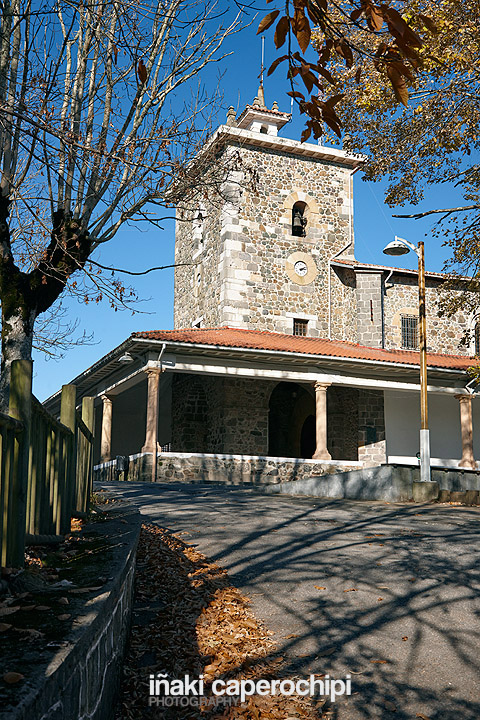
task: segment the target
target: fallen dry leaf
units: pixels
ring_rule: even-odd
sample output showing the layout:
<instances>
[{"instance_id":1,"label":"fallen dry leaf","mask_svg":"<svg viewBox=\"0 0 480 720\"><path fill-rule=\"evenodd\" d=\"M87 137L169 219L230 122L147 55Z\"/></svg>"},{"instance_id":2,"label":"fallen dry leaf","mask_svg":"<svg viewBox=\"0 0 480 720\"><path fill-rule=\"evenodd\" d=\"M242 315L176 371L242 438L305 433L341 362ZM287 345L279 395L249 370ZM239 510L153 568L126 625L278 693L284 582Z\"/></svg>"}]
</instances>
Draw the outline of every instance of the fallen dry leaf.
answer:
<instances>
[{"instance_id":1,"label":"fallen dry leaf","mask_svg":"<svg viewBox=\"0 0 480 720\"><path fill-rule=\"evenodd\" d=\"M323 586L314 585L314 588L320 590L326 590L327 588Z\"/></svg>"},{"instance_id":2,"label":"fallen dry leaf","mask_svg":"<svg viewBox=\"0 0 480 720\"><path fill-rule=\"evenodd\" d=\"M348 588L350 589L346 589L342 592L355 592L359 590L356 588Z\"/></svg>"},{"instance_id":3,"label":"fallen dry leaf","mask_svg":"<svg viewBox=\"0 0 480 720\"><path fill-rule=\"evenodd\" d=\"M4 632L11 628L12 626L11 624L5 623L0 623L0 632Z\"/></svg>"},{"instance_id":4,"label":"fallen dry leaf","mask_svg":"<svg viewBox=\"0 0 480 720\"><path fill-rule=\"evenodd\" d=\"M387 664L388 661L384 660L371 660L370 663L373 664Z\"/></svg>"},{"instance_id":5,"label":"fallen dry leaf","mask_svg":"<svg viewBox=\"0 0 480 720\"><path fill-rule=\"evenodd\" d=\"M383 601L383 597L380 597L378 598L377 599L378 602Z\"/></svg>"},{"instance_id":6,"label":"fallen dry leaf","mask_svg":"<svg viewBox=\"0 0 480 720\"><path fill-rule=\"evenodd\" d=\"M14 684L24 679L24 675L20 673L14 672L8 672L3 675L3 679L6 683L10 684Z\"/></svg>"},{"instance_id":7,"label":"fallen dry leaf","mask_svg":"<svg viewBox=\"0 0 480 720\"><path fill-rule=\"evenodd\" d=\"M60 620L63 621L68 620L71 616L71 614L65 613L67 614L62 614L56 617Z\"/></svg>"},{"instance_id":8,"label":"fallen dry leaf","mask_svg":"<svg viewBox=\"0 0 480 720\"><path fill-rule=\"evenodd\" d=\"M69 603L69 602L68 598L64 597L59 597L57 601L58 603L64 605L68 605Z\"/></svg>"},{"instance_id":9,"label":"fallen dry leaf","mask_svg":"<svg viewBox=\"0 0 480 720\"><path fill-rule=\"evenodd\" d=\"M12 614L13 614L19 610L20 610L20 606L12 606L10 607L0 607L0 617L5 616Z\"/></svg>"},{"instance_id":10,"label":"fallen dry leaf","mask_svg":"<svg viewBox=\"0 0 480 720\"><path fill-rule=\"evenodd\" d=\"M43 635L45 634L38 630L31 628L14 628L17 632L28 635L33 638L39 638L45 636Z\"/></svg>"},{"instance_id":11,"label":"fallen dry leaf","mask_svg":"<svg viewBox=\"0 0 480 720\"><path fill-rule=\"evenodd\" d=\"M425 715L421 713L417 713L416 716L416 718L419 718L421 720L430 720L430 718Z\"/></svg>"},{"instance_id":12,"label":"fallen dry leaf","mask_svg":"<svg viewBox=\"0 0 480 720\"><path fill-rule=\"evenodd\" d=\"M336 647L330 647L323 651L318 652L318 656L328 656L333 654L337 649Z\"/></svg>"},{"instance_id":13,"label":"fallen dry leaf","mask_svg":"<svg viewBox=\"0 0 480 720\"><path fill-rule=\"evenodd\" d=\"M408 636L403 636L402 639L402 641L406 641L408 640Z\"/></svg>"},{"instance_id":14,"label":"fallen dry leaf","mask_svg":"<svg viewBox=\"0 0 480 720\"><path fill-rule=\"evenodd\" d=\"M50 606L42 605L33 606L36 611L42 611L40 612L46 611L51 609L51 607Z\"/></svg>"}]
</instances>

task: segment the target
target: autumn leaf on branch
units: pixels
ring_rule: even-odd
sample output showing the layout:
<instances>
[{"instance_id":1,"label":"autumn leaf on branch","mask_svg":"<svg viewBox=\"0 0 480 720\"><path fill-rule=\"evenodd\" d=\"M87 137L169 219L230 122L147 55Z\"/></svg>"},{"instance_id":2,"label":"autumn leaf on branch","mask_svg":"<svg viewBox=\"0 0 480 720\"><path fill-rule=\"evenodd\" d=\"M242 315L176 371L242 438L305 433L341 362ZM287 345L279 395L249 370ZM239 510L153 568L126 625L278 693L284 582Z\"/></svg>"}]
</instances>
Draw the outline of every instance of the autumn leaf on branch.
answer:
<instances>
[{"instance_id":1,"label":"autumn leaf on branch","mask_svg":"<svg viewBox=\"0 0 480 720\"><path fill-rule=\"evenodd\" d=\"M328 101L325 90L318 77L323 77L334 89L339 87L339 77L331 72L331 68L339 61L343 62L345 67L353 70L357 85L361 86L362 68L366 62L372 62L379 75L379 82L389 84L398 103L407 104L409 97L409 85L415 82L415 74L423 64L419 52L423 45L423 40L413 25L419 25L431 33L436 31L435 23L429 16L412 12L404 16L397 9L386 2L377 4L372 0L364 0L339 3L335 0L287 0L280 17L280 10L271 11L259 24L258 34L274 26L274 43L277 50L287 43L288 53L271 64L268 74L272 74L281 62L288 61L288 77L292 93L299 77L309 93L317 86L322 101ZM317 138L322 134L320 126L324 123L340 136L341 120L334 107L335 103L322 107L314 101L306 102L293 93L301 111L307 115L306 128L301 139L308 138L312 132ZM359 30L374 40L366 50L356 42ZM318 58L315 63L309 62L304 58L309 49L316 51ZM294 40L298 44L301 54L294 49Z\"/></svg>"},{"instance_id":2,"label":"autumn leaf on branch","mask_svg":"<svg viewBox=\"0 0 480 720\"><path fill-rule=\"evenodd\" d=\"M139 81L142 85L146 82L147 78L147 69L145 65L144 64L142 59L140 59L137 65L137 74Z\"/></svg>"}]
</instances>

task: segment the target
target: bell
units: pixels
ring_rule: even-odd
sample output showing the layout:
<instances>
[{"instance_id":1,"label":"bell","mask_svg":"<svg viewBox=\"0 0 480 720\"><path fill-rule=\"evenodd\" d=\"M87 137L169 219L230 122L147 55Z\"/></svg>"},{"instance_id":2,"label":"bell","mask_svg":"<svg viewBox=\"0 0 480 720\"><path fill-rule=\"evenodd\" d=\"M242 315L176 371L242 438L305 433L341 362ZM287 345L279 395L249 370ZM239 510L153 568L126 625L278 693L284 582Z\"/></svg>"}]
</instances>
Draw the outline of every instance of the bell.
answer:
<instances>
[{"instance_id":1,"label":"bell","mask_svg":"<svg viewBox=\"0 0 480 720\"><path fill-rule=\"evenodd\" d=\"M302 214L298 211L297 210L294 215L293 222L293 230L301 233L303 230Z\"/></svg>"},{"instance_id":2,"label":"bell","mask_svg":"<svg viewBox=\"0 0 480 720\"><path fill-rule=\"evenodd\" d=\"M292 234L299 236L303 236L304 232L305 222L301 212L297 210L294 213L292 227Z\"/></svg>"}]
</instances>

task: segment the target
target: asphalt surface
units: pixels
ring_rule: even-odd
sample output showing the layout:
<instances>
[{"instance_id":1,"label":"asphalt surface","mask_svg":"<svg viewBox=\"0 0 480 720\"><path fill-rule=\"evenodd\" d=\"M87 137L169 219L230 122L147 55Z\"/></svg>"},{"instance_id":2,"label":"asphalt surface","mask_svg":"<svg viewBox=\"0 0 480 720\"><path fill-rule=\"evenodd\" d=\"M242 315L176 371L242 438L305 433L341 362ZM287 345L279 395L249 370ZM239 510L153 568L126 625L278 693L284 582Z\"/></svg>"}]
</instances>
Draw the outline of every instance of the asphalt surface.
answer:
<instances>
[{"instance_id":1,"label":"asphalt surface","mask_svg":"<svg viewBox=\"0 0 480 720\"><path fill-rule=\"evenodd\" d=\"M480 509L455 506L375 503L265 495L256 489L207 485L120 483L98 485L136 504L146 518L170 529L228 570L232 582L251 598L254 611L273 632L290 669L297 674L326 673L339 679L351 673L352 696L336 700L334 717L340 720L369 720L373 719L480 720Z\"/></svg>"}]
</instances>

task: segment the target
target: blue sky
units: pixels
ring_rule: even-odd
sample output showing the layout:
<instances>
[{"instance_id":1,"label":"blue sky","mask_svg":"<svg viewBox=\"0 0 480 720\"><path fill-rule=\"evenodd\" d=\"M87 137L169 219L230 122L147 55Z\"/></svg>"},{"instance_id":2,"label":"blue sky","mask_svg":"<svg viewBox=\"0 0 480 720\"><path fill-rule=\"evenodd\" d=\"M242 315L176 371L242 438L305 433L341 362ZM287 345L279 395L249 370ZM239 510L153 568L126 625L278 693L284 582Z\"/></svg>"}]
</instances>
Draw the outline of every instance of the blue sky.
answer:
<instances>
[{"instance_id":1,"label":"blue sky","mask_svg":"<svg viewBox=\"0 0 480 720\"><path fill-rule=\"evenodd\" d=\"M94 344L74 347L60 360L47 360L42 353L34 352L34 392L41 401L46 398L124 340L132 331L173 328L173 269L153 273L135 280L135 288L144 301L136 306L137 313L133 315L128 311L114 311L105 303L97 305L84 305L72 300L65 303L71 320L79 319L79 330L94 334ZM382 254L382 249L396 234L415 243L425 239L427 269L441 271L447 253L438 240L429 240L429 232L434 220L400 220L391 217L393 211L383 203L383 183L364 183L361 170L354 175L354 226L356 258L361 261L388 264L388 258ZM241 111L246 103L251 103L258 89L260 64L260 40L255 34L256 20L252 26L230 40L226 48L232 54L219 65L213 66L205 77L206 84L211 86L218 80L218 73L222 73L220 81L224 94L224 103L218 114L218 124L224 122L226 108L230 105ZM94 257L101 263L138 271L153 266L173 264L174 242L174 221L165 222L165 229L126 227ZM289 111L290 106L284 72L280 67L274 74L265 80L266 103L269 107L276 99L282 110ZM451 188L442 187L428 193L420 209L451 205ZM299 139L303 126L301 117L295 107L293 121L281 131L282 136ZM275 58L272 35L267 34L265 46L265 64L267 68ZM395 265L416 268L416 256L411 254L395 259ZM129 276L121 276L128 282Z\"/></svg>"}]
</instances>

